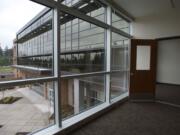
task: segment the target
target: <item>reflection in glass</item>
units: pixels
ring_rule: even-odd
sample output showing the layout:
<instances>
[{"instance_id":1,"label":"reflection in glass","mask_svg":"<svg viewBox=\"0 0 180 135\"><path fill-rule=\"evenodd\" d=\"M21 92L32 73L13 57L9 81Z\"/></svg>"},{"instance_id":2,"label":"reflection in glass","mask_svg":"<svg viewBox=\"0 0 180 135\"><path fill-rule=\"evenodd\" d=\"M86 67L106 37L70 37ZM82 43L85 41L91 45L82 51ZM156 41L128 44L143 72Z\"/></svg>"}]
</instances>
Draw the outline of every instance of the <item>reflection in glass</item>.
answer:
<instances>
[{"instance_id":1,"label":"reflection in glass","mask_svg":"<svg viewBox=\"0 0 180 135\"><path fill-rule=\"evenodd\" d=\"M104 53L104 47L105 49L104 43L105 31L104 29L89 23L85 21L83 21L74 17L73 16L71 20L64 17L65 18L61 25L61 32L64 32L61 36L61 59L61 66L62 74L65 74L62 72L68 72L68 74L84 73L102 71L104 70L104 60L105 62Z\"/></svg>"},{"instance_id":2,"label":"reflection in glass","mask_svg":"<svg viewBox=\"0 0 180 135\"><path fill-rule=\"evenodd\" d=\"M61 4L63 4L69 7L73 7L73 8L78 10L83 13L87 15L95 18L99 20L104 22L106 21L105 18L105 6L104 8L105 4L104 6L101 2L94 0L89 1L75 0L65 0L61 2L63 3Z\"/></svg>"},{"instance_id":3,"label":"reflection in glass","mask_svg":"<svg viewBox=\"0 0 180 135\"><path fill-rule=\"evenodd\" d=\"M125 32L129 34L130 34L130 23L125 20L122 18L120 16L117 12L113 11L112 14L112 26Z\"/></svg>"},{"instance_id":4,"label":"reflection in glass","mask_svg":"<svg viewBox=\"0 0 180 135\"><path fill-rule=\"evenodd\" d=\"M84 111L100 104L104 102L105 101L104 82L104 76L93 76L91 77L84 77L69 79L61 79L61 106L63 119L67 118L74 115L78 114Z\"/></svg>"},{"instance_id":5,"label":"reflection in glass","mask_svg":"<svg viewBox=\"0 0 180 135\"><path fill-rule=\"evenodd\" d=\"M110 75L111 79L110 85L111 85L110 89L111 93L111 99L115 98L127 92L128 87L127 89L128 83L127 85L128 80L129 64L129 40L126 38L118 34L114 33L112 33L112 37L111 54L111 69L113 73Z\"/></svg>"},{"instance_id":6,"label":"reflection in glass","mask_svg":"<svg viewBox=\"0 0 180 135\"><path fill-rule=\"evenodd\" d=\"M129 40L126 38L118 34L114 33L112 33L112 38L111 53L111 70L127 70L128 68L129 51Z\"/></svg>"},{"instance_id":7,"label":"reflection in glass","mask_svg":"<svg viewBox=\"0 0 180 135\"><path fill-rule=\"evenodd\" d=\"M128 92L128 83L127 85L128 79L128 72L124 71L125 72L121 72L113 73L111 75L111 79L110 83L111 87L110 86L111 95L111 99L115 98L127 92Z\"/></svg>"}]
</instances>

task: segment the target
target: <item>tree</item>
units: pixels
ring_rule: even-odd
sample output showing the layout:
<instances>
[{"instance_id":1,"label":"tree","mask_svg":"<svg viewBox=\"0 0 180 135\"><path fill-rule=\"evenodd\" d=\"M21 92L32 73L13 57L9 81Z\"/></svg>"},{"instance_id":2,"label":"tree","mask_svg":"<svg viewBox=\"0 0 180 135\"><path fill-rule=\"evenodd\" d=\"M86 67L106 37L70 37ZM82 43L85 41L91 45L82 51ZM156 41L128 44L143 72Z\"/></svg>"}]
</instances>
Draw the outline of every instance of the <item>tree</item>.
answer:
<instances>
[{"instance_id":1,"label":"tree","mask_svg":"<svg viewBox=\"0 0 180 135\"><path fill-rule=\"evenodd\" d=\"M13 50L11 47L10 49L6 46L3 52L2 47L0 50L0 66L7 66L12 65L13 60L12 62L13 54Z\"/></svg>"},{"instance_id":2,"label":"tree","mask_svg":"<svg viewBox=\"0 0 180 135\"><path fill-rule=\"evenodd\" d=\"M0 45L0 56L3 56L3 50Z\"/></svg>"},{"instance_id":3,"label":"tree","mask_svg":"<svg viewBox=\"0 0 180 135\"><path fill-rule=\"evenodd\" d=\"M4 55L6 58L9 54L9 50L7 45L4 50Z\"/></svg>"}]
</instances>

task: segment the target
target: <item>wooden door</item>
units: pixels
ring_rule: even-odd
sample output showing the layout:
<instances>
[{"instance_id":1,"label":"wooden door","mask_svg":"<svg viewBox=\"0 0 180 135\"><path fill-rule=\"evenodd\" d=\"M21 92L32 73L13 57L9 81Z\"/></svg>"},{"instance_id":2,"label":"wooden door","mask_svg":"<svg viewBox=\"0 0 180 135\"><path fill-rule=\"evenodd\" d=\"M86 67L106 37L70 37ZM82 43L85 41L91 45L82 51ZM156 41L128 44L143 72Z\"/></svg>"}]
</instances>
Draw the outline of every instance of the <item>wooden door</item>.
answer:
<instances>
[{"instance_id":1,"label":"wooden door","mask_svg":"<svg viewBox=\"0 0 180 135\"><path fill-rule=\"evenodd\" d=\"M136 39L132 39L131 42L131 60L130 79L130 99L135 100L153 100L155 97L156 76L156 61L157 45L157 41L155 40L148 40Z\"/></svg>"}]
</instances>

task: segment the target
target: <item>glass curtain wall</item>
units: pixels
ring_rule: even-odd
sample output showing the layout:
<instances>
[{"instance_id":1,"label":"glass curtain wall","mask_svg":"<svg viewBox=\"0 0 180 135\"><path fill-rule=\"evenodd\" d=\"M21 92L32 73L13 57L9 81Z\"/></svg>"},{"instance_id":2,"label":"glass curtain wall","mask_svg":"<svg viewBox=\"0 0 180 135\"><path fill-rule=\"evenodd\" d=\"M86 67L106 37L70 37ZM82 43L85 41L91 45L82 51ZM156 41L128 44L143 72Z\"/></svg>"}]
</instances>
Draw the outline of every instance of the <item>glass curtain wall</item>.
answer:
<instances>
[{"instance_id":1,"label":"glass curtain wall","mask_svg":"<svg viewBox=\"0 0 180 135\"><path fill-rule=\"evenodd\" d=\"M103 22L106 22L106 18L105 13L106 9L104 4L102 2L95 0L86 0L88 1L80 0L65 0L61 3L64 5L69 6L67 7L72 7L76 9L82 13L92 17Z\"/></svg>"},{"instance_id":2,"label":"glass curtain wall","mask_svg":"<svg viewBox=\"0 0 180 135\"><path fill-rule=\"evenodd\" d=\"M74 77L67 79L69 78L61 78L61 107L62 119L64 120L73 116L81 113L99 105L105 102L105 76L103 75L92 75L94 76L84 77Z\"/></svg>"},{"instance_id":3,"label":"glass curtain wall","mask_svg":"<svg viewBox=\"0 0 180 135\"><path fill-rule=\"evenodd\" d=\"M16 46L17 44L17 50L16 52L17 60L14 64L14 68L17 79L26 79L41 78L50 77L54 75L53 70L53 45L54 47L53 40L53 25L52 21L53 17L53 10L49 8L45 8L40 14L37 19L34 19L30 25L24 27L22 31L17 35ZM32 103L32 107L28 109L29 113L27 114L23 114L24 110L22 111L22 115L26 115L31 116L31 120L27 121L27 125L24 125L24 129L19 130L19 133L29 133L37 131L46 128L55 124L55 107L54 109L55 104L54 102L55 98L54 81L48 82L40 82L36 81L38 82L32 84L20 86L13 87L17 89L21 96L19 97L23 97L21 102L27 100ZM26 129L26 126L29 126L29 129ZM41 123L38 126L37 122Z\"/></svg>"},{"instance_id":4,"label":"glass curtain wall","mask_svg":"<svg viewBox=\"0 0 180 135\"><path fill-rule=\"evenodd\" d=\"M119 14L117 14L119 13L114 10L112 10L112 26L116 28L125 32L126 33L130 34L130 23L123 19Z\"/></svg>"},{"instance_id":5,"label":"glass curtain wall","mask_svg":"<svg viewBox=\"0 0 180 135\"><path fill-rule=\"evenodd\" d=\"M65 121L90 110L96 108L105 103L111 106L111 101L115 98L119 97L123 94L128 92L129 57L129 40L130 36L124 37L113 31L112 27L118 28L120 34L122 32L129 34L129 23L124 20L114 11L110 12L104 4L97 0L84 1L82 0L65 0L61 2L68 7L74 7L69 10L75 10L84 15L94 19L99 22L99 24L89 21L86 19L69 14L62 10L59 14L60 21L58 20L60 27L60 35L56 34L57 29L54 29L56 17L55 15L56 11L49 8L46 8L22 29L17 35L17 40L15 43L15 51L14 56L16 60L14 63L15 73L17 74L17 78L21 78L22 80L29 79L35 79L30 84L19 86L23 89L21 94L27 97L28 92L38 96L33 100L37 101L34 106L44 113L38 113L37 117L42 116L45 123L40 128L35 127L35 131L49 126L59 122ZM57 43L55 36L60 39L60 54L57 54L58 50L54 49ZM111 65L109 72L107 64L109 59L107 53L111 52L110 61ZM106 36L108 32L112 33L110 37ZM108 20L109 16L106 16L112 14L111 20ZM33 132L34 128L26 132ZM60 103L60 109L59 111L58 103ZM108 21L113 22L107 25ZM60 63L60 67L57 66L59 61ZM57 75L59 70L60 72L60 76ZM111 81L107 81L109 76ZM40 101L35 99L44 99ZM109 44L110 50L107 49ZM110 92L110 96L106 94ZM42 105L38 105L39 101ZM54 112L62 112L59 114ZM100 24L104 24L103 26L98 25ZM111 40L110 44L107 42ZM36 115L34 112L34 118Z\"/></svg>"},{"instance_id":6,"label":"glass curtain wall","mask_svg":"<svg viewBox=\"0 0 180 135\"><path fill-rule=\"evenodd\" d=\"M112 99L117 97L127 92L128 90L128 82L129 64L129 39L126 38L120 35L113 32L112 33L111 53L111 72L112 70L111 77L111 97Z\"/></svg>"},{"instance_id":7,"label":"glass curtain wall","mask_svg":"<svg viewBox=\"0 0 180 135\"><path fill-rule=\"evenodd\" d=\"M16 13L20 10L28 15L32 16L31 12L37 12L39 14L29 22L18 32L14 41L14 45L12 49L12 53L8 52L13 58L12 65L7 65L9 66L1 65L6 72L2 78L2 70L0 64L0 129L0 134L6 135L10 135L27 134L37 132L48 127L53 126L58 123L55 119L55 100L55 86L56 80L54 76L53 48L54 44L53 42L54 38L53 33L53 10L47 7L40 5L28 0L22 2L22 0L16 0L17 3L22 5L19 7L14 6L13 10L17 9L18 11ZM6 6L6 4L12 6L13 0L8 0L8 2L2 0L1 2ZM12 14L19 22L22 22L18 20L23 20L23 18L18 18L19 14ZM34 6L43 10L39 13L40 10L36 11L33 10L32 6ZM32 8L30 13L24 8L20 7L23 6ZM12 8L10 8L8 13L13 13ZM8 30L14 32L14 30L9 30L11 28L4 28ZM5 16L9 19L13 16ZM10 23L14 23L13 26L17 22L7 22ZM6 15L6 12L3 13Z\"/></svg>"},{"instance_id":8,"label":"glass curtain wall","mask_svg":"<svg viewBox=\"0 0 180 135\"><path fill-rule=\"evenodd\" d=\"M105 53L105 29L71 15L61 12L61 21L60 19L61 27L61 52L60 56L61 68L61 98L62 118L66 119L73 116L83 112L105 102L105 75L97 75L96 72L106 72L105 63L106 58ZM75 4L73 4L73 0L68 2L63 3L69 6L75 7L81 12L85 13L87 15L102 21L105 22L105 9L102 5L98 5L94 0L92 3L85 4L79 1ZM85 77L80 76L88 73L92 73L93 75ZM80 7L76 6L78 2L81 6ZM68 75L71 75L71 78L67 78ZM92 4L96 6L92 7ZM88 10L84 10L88 8Z\"/></svg>"},{"instance_id":9,"label":"glass curtain wall","mask_svg":"<svg viewBox=\"0 0 180 135\"><path fill-rule=\"evenodd\" d=\"M61 12L61 21L61 52L60 56L61 66L61 98L62 118L66 119L75 115L83 112L104 102L107 95L105 94L107 89L105 86L106 85L105 80L107 73L103 73L105 74L97 77L96 72L106 72L106 66L105 66L107 58L105 54L106 54L106 50L105 46L106 42L106 29L104 29L86 21L77 18L77 17ZM128 91L128 69L129 42L128 38L126 38L116 33L112 32L111 55L111 67L110 72L112 72L110 75L110 87L111 99L113 99L120 96ZM86 12L87 15L95 18L103 22L106 20L106 8L102 5L98 9L94 9L94 11ZM113 22L123 21L124 23L115 24L119 26L120 30L127 29L123 32L129 32L129 24L118 16L112 16L112 27L115 23ZM63 4L73 7L73 1L69 1L67 4L67 1ZM89 77L81 77L81 75L85 75L89 73L93 74ZM67 76L71 76L69 80ZM75 7L78 9L82 12L79 8ZM85 5L88 6L88 4Z\"/></svg>"},{"instance_id":10,"label":"glass curtain wall","mask_svg":"<svg viewBox=\"0 0 180 135\"><path fill-rule=\"evenodd\" d=\"M104 67L105 55L104 57L105 44L104 40L105 34L105 30L92 24L85 21L83 21L79 19L75 19L73 20L68 22L62 25L61 30L61 72L69 72L70 74L83 73L93 72L104 71Z\"/></svg>"},{"instance_id":11,"label":"glass curtain wall","mask_svg":"<svg viewBox=\"0 0 180 135\"><path fill-rule=\"evenodd\" d=\"M0 113L0 123L3 124L3 125L0 131L0 134L5 135L10 135L27 134L39 131L48 127L52 126L56 124L55 120L54 101L54 83L53 81L47 82L38 82L38 81L35 83L30 83L26 82L26 84L22 85L18 85L3 87L0 88L0 104L1 108Z\"/></svg>"}]
</instances>

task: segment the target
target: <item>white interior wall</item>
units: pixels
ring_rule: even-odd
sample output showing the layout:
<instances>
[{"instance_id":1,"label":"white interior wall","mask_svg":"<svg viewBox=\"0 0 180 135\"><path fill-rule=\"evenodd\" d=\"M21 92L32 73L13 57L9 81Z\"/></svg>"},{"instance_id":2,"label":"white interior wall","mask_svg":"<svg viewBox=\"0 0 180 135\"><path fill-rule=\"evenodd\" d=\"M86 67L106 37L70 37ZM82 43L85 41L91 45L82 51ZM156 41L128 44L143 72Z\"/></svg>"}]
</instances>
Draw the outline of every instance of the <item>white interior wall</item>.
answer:
<instances>
[{"instance_id":1,"label":"white interior wall","mask_svg":"<svg viewBox=\"0 0 180 135\"><path fill-rule=\"evenodd\" d=\"M158 56L157 73L157 82L166 83L175 84L179 84L180 86L180 39L177 39L173 40L168 40L160 41L158 47Z\"/></svg>"},{"instance_id":2,"label":"white interior wall","mask_svg":"<svg viewBox=\"0 0 180 135\"><path fill-rule=\"evenodd\" d=\"M169 10L161 12L155 12L151 14L143 15L145 16L136 17L135 21L136 22L132 23L132 33L135 38L146 39L153 39L157 38L175 36L180 35L180 30L179 26L180 22L180 11L179 13L176 9L173 9Z\"/></svg>"}]
</instances>

